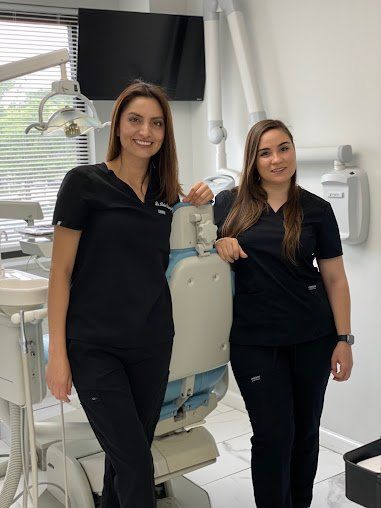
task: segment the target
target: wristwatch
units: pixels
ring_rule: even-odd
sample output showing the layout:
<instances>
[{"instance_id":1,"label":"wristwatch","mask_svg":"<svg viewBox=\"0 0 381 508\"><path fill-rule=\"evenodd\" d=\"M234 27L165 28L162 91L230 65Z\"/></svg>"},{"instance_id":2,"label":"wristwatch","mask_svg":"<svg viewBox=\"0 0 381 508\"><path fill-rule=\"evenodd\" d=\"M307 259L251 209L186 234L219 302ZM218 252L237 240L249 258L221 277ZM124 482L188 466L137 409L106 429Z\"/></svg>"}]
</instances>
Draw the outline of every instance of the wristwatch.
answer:
<instances>
[{"instance_id":1,"label":"wristwatch","mask_svg":"<svg viewBox=\"0 0 381 508\"><path fill-rule=\"evenodd\" d=\"M339 342L342 341L348 343L349 345L353 345L354 343L354 335L350 334L345 334L343 335L338 335L337 338Z\"/></svg>"}]
</instances>

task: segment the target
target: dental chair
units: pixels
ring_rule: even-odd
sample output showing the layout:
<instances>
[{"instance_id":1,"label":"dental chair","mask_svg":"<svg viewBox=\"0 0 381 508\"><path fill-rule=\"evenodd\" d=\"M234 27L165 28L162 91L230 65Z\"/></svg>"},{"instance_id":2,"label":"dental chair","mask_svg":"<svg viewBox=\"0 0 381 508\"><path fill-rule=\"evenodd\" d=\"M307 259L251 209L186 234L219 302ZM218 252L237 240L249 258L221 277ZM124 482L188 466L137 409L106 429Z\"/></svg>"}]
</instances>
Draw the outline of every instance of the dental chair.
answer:
<instances>
[{"instance_id":1,"label":"dental chair","mask_svg":"<svg viewBox=\"0 0 381 508\"><path fill-rule=\"evenodd\" d=\"M217 233L213 221L213 210L209 204L201 207L179 204L174 209L171 239L171 253L167 276L172 296L175 334L169 381L156 430L152 449L158 498L158 507L207 508L211 506L207 493L182 475L216 462L218 451L214 438L203 425L205 417L211 413L226 393L228 384L229 334L232 317L232 283L230 267L220 259L212 247ZM65 415L66 439L66 460L71 508L93 508L97 506L103 488L104 454L89 425L77 398L70 404L75 408ZM46 470L48 483L63 487L63 445L49 431L49 426L56 424L58 419L52 419L36 425L36 436L40 470ZM50 484L40 499L39 507L62 508L64 497L61 491Z\"/></svg>"}]
</instances>

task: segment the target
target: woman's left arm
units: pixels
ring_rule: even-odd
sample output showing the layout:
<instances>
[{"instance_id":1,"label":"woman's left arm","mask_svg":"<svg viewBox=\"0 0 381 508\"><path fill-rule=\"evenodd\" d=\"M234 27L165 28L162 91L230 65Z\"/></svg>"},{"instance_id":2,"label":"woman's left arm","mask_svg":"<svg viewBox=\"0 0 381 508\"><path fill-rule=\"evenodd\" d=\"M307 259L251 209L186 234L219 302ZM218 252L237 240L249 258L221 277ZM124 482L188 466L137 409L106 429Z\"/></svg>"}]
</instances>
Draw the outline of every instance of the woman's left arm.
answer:
<instances>
[{"instance_id":1,"label":"woman's left arm","mask_svg":"<svg viewBox=\"0 0 381 508\"><path fill-rule=\"evenodd\" d=\"M183 202L192 204L198 206L206 204L215 198L214 197L213 193L207 184L203 182L198 182L193 185L188 194L183 198Z\"/></svg>"},{"instance_id":2,"label":"woman's left arm","mask_svg":"<svg viewBox=\"0 0 381 508\"><path fill-rule=\"evenodd\" d=\"M350 297L349 288L345 272L342 256L333 258L317 260L319 268L333 313L337 332L338 335L350 334ZM350 345L343 341L339 341L333 353L331 363L331 370L333 375L333 379L337 381L345 381L349 379L353 365L352 350Z\"/></svg>"}]
</instances>

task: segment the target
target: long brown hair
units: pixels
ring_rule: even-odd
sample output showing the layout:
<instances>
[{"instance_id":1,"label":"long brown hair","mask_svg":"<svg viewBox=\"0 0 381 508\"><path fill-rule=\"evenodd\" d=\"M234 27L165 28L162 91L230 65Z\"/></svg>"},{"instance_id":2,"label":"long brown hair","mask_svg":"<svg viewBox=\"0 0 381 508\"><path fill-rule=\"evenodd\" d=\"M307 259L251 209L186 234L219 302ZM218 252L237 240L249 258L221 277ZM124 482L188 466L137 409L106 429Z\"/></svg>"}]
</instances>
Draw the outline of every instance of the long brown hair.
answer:
<instances>
[{"instance_id":1,"label":"long brown hair","mask_svg":"<svg viewBox=\"0 0 381 508\"><path fill-rule=\"evenodd\" d=\"M113 108L112 115L109 142L107 153L106 161L110 161L121 155L121 145L118 131L121 115L124 110L132 100L138 97L146 97L156 99L162 108L164 119L165 133L162 145L158 153L153 156L152 160L158 172L160 184L160 193L158 198L166 201L170 204L176 202L178 196L183 194L178 178L178 165L171 110L169 105L167 96L162 88L156 85L139 80L136 80L126 87L116 100Z\"/></svg>"},{"instance_id":2,"label":"long brown hair","mask_svg":"<svg viewBox=\"0 0 381 508\"><path fill-rule=\"evenodd\" d=\"M222 237L236 237L257 222L265 209L268 209L267 198L267 193L262 186L257 166L258 149L261 137L266 132L273 129L280 129L288 136L294 148L293 136L284 123L278 120L262 120L255 124L250 130L247 137L244 156L244 166L239 187L234 190L236 198L222 228ZM300 201L300 189L296 183L296 171L291 179L288 195L288 199L283 209L285 233L283 240L283 253L286 259L296 264L296 251L299 246L303 216Z\"/></svg>"}]
</instances>

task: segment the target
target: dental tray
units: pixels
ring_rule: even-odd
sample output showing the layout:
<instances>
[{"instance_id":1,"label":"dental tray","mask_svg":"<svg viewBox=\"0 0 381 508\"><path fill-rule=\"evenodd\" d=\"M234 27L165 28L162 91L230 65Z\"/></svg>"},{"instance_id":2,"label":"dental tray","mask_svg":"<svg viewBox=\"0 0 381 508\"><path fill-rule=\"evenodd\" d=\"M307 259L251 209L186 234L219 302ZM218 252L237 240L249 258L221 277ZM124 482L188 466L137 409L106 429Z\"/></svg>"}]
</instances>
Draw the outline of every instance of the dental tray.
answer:
<instances>
[{"instance_id":1,"label":"dental tray","mask_svg":"<svg viewBox=\"0 0 381 508\"><path fill-rule=\"evenodd\" d=\"M19 232L26 235L37 236L49 236L53 235L54 231L54 227L52 226L46 226L40 225L42 226L33 226L25 227L18 229Z\"/></svg>"}]
</instances>

